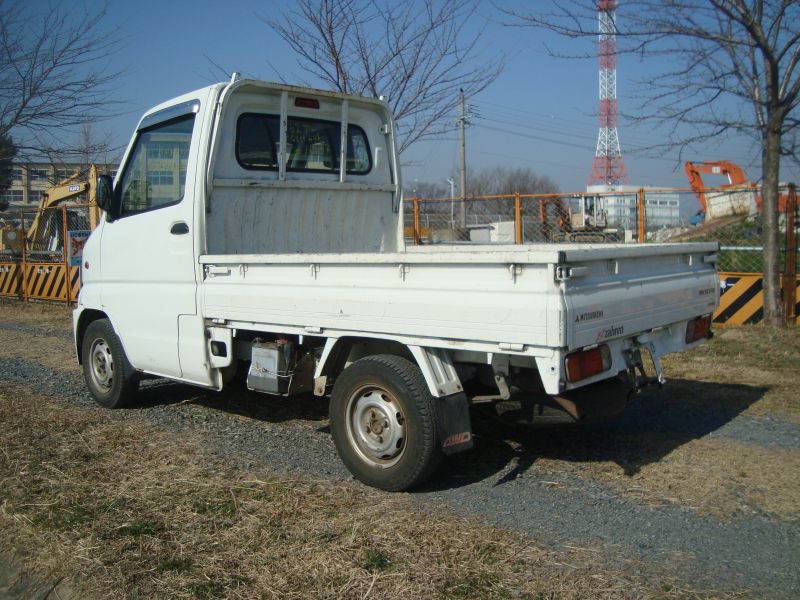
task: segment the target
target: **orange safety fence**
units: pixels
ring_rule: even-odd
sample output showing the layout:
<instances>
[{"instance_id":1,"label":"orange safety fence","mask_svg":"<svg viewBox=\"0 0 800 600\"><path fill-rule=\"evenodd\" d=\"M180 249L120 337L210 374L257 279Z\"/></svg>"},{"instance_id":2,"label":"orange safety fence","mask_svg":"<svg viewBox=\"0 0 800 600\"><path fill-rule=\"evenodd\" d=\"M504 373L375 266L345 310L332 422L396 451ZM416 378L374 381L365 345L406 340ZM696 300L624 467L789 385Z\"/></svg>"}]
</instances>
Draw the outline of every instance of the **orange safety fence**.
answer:
<instances>
[{"instance_id":1,"label":"orange safety fence","mask_svg":"<svg viewBox=\"0 0 800 600\"><path fill-rule=\"evenodd\" d=\"M22 299L47 300L71 303L76 301L80 290L80 268L76 266L66 266L60 263L26 263L24 267L19 263L0 263L0 296Z\"/></svg>"},{"instance_id":2,"label":"orange safety fence","mask_svg":"<svg viewBox=\"0 0 800 600\"><path fill-rule=\"evenodd\" d=\"M406 202L404 234L410 244L496 243L511 244L567 242L581 243L709 240L720 242L721 305L713 317L717 325L736 325L759 322L763 317L762 269L760 239L751 235L758 225L748 218L733 222L720 218L718 228L714 222L684 228L671 237L663 235L666 228L657 229L659 209L671 210L672 194L688 190L640 190L597 193L556 194L517 194L463 198L412 198ZM88 220L79 211L88 207L63 206L46 211L20 211L17 227L23 238L35 215L47 217L48 229L42 228L35 243L0 248L0 296L66 302L76 301L80 287L80 237L73 239L76 234L89 234L83 229ZM787 319L797 323L800 310L798 302L796 195L795 185L789 185L781 223L784 240L781 254L782 286Z\"/></svg>"},{"instance_id":3,"label":"orange safety fence","mask_svg":"<svg viewBox=\"0 0 800 600\"><path fill-rule=\"evenodd\" d=\"M37 210L23 210L0 214L3 236L0 245L0 296L14 298L65 302L69 304L76 301L80 290L80 267L82 248L90 232L89 205L71 204Z\"/></svg>"}]
</instances>

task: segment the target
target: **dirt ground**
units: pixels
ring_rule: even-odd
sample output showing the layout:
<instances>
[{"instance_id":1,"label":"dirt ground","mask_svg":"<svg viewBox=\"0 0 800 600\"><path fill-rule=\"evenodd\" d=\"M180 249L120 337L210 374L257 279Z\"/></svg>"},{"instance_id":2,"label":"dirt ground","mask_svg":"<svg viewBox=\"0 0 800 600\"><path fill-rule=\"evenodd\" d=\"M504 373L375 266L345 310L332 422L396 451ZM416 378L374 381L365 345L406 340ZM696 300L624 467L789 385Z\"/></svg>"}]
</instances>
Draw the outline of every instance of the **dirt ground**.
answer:
<instances>
[{"instance_id":1,"label":"dirt ground","mask_svg":"<svg viewBox=\"0 0 800 600\"><path fill-rule=\"evenodd\" d=\"M620 495L655 505L674 504L723 519L754 512L762 512L790 521L800 519L800 447L772 444L770 438L755 440L738 436L697 436L692 432L668 430L654 432L651 428L632 428L615 437L615 443L635 448L639 456L659 457L653 461L644 460L640 466L628 464L625 460L599 460L590 456L580 463L571 459L569 445L562 445L564 458L553 456L539 462L539 467L551 472L573 471L578 476L611 485ZM797 329L771 333L759 327L720 329L712 342L691 352L667 357L663 363L669 381L663 391L647 391L645 400L662 401L668 411L697 415L698 422L709 419L708 428L713 428L713 419L748 418L800 425L800 377L800 336ZM594 440L601 447L606 430L601 428Z\"/></svg>"},{"instance_id":2,"label":"dirt ground","mask_svg":"<svg viewBox=\"0 0 800 600\"><path fill-rule=\"evenodd\" d=\"M221 397L176 392L191 412L160 408L181 417L179 435L149 417L147 409L120 414L96 408L76 391L80 375L70 337L70 313L65 307L0 300L0 545L26 568L44 570L50 581L64 577L86 597L463 597L591 598L596 597L796 597L800 590L797 575L783 573L783 583L768 591L763 583L731 582L698 586L686 581L671 564L645 564L634 557L613 562L595 539L554 544L532 533L538 526L515 528L512 505L488 506L506 481L528 482L526 488L507 487L503 501L511 503L518 489L544 488L555 494L587 486L595 498L586 509L600 511L605 500L642 511L675 510L724 527L763 523L790 532L788 564L800 559L796 537L800 514L800 394L796 393L800 340L797 329L773 331L758 327L719 329L709 345L664 360L669 386L646 392L619 418L595 427L555 430L543 435L531 428L477 423L475 451L452 462L442 475L446 483L421 496L383 494L339 478L296 477L249 457L236 462L214 450L206 435L213 430L240 439L269 412L287 412L269 421L272 438L288 427L306 436L326 429L326 419L318 405L271 403L239 396ZM455 502L470 498L458 515L435 500L453 485ZM61 394L57 383L45 394L35 378L60 374L71 382ZM711 546L696 550L704 555L714 553Z\"/></svg>"},{"instance_id":3,"label":"dirt ground","mask_svg":"<svg viewBox=\"0 0 800 600\"><path fill-rule=\"evenodd\" d=\"M22 302L12 299L0 298L0 321L7 323L13 323L33 326L39 329L52 332L67 333L71 332L71 324L72 312L70 307L61 304L38 302Z\"/></svg>"}]
</instances>

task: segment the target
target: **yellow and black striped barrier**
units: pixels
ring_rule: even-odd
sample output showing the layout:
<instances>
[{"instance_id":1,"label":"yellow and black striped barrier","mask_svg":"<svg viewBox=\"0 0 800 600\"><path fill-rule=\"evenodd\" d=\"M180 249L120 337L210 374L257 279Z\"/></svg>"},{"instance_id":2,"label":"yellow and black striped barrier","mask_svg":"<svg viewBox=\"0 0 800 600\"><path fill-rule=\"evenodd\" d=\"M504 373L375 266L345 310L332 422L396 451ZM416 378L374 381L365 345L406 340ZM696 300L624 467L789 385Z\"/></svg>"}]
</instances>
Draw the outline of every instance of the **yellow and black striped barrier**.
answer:
<instances>
[{"instance_id":1,"label":"yellow and black striped barrier","mask_svg":"<svg viewBox=\"0 0 800 600\"><path fill-rule=\"evenodd\" d=\"M19 263L9 263L0 263L0 296L20 297L22 294L21 285L21 269Z\"/></svg>"},{"instance_id":2,"label":"yellow and black striped barrier","mask_svg":"<svg viewBox=\"0 0 800 600\"><path fill-rule=\"evenodd\" d=\"M78 301L77 300L81 285L80 268L79 266L70 266L69 268L70 284L69 282L70 291L69 300L72 302Z\"/></svg>"},{"instance_id":3,"label":"yellow and black striped barrier","mask_svg":"<svg viewBox=\"0 0 800 600\"><path fill-rule=\"evenodd\" d=\"M9 262L0 264L0 296L66 302L76 302L80 289L80 269L77 265L68 267L62 263L25 263Z\"/></svg>"},{"instance_id":4,"label":"yellow and black striped barrier","mask_svg":"<svg viewBox=\"0 0 800 600\"><path fill-rule=\"evenodd\" d=\"M65 265L61 263L26 263L25 268L25 293L28 298L47 300L56 300L67 301L67 288L65 274Z\"/></svg>"},{"instance_id":5,"label":"yellow and black striped barrier","mask_svg":"<svg viewBox=\"0 0 800 600\"><path fill-rule=\"evenodd\" d=\"M712 317L715 325L739 325L759 323L763 320L764 299L763 292L763 275L755 273L719 273L721 289L720 306ZM800 282L797 288L795 301L796 309L795 314L800 315ZM795 322L800 325L800 317Z\"/></svg>"}]
</instances>

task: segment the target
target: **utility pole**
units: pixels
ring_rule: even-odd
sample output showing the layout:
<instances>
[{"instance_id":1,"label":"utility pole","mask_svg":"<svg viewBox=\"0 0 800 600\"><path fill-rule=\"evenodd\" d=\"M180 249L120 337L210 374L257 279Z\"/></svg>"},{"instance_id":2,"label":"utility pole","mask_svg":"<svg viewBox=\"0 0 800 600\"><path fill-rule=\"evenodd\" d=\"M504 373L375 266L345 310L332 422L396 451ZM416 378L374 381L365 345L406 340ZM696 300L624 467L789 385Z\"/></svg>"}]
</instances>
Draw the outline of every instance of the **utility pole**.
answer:
<instances>
[{"instance_id":1,"label":"utility pole","mask_svg":"<svg viewBox=\"0 0 800 600\"><path fill-rule=\"evenodd\" d=\"M460 218L460 226L462 229L466 228L466 165L465 142L466 108L465 98L463 89L460 89L460 119L459 117L461 138L460 145L460 189L461 195Z\"/></svg>"}]
</instances>

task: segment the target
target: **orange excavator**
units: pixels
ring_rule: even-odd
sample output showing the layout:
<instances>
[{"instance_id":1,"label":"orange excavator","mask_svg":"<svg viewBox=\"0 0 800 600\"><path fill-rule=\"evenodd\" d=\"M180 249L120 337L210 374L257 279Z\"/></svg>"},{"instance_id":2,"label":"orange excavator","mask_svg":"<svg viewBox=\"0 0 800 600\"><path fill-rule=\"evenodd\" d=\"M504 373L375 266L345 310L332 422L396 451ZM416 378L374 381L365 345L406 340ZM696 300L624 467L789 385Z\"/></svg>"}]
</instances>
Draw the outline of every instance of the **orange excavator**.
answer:
<instances>
[{"instance_id":1,"label":"orange excavator","mask_svg":"<svg viewBox=\"0 0 800 600\"><path fill-rule=\"evenodd\" d=\"M716 215L711 214L710 206L713 200L723 199L728 200L724 209L731 214L747 214L751 213L748 198L754 197L756 212L761 213L762 198L756 185L749 181L742 168L731 161L720 161L708 161L698 162L686 161L685 168L689 183L697 198L701 208L696 217L709 218ZM702 174L712 174L728 178L728 183L716 187L706 188L702 178ZM779 200L779 211L784 212L787 199L785 195L780 195Z\"/></svg>"}]
</instances>

